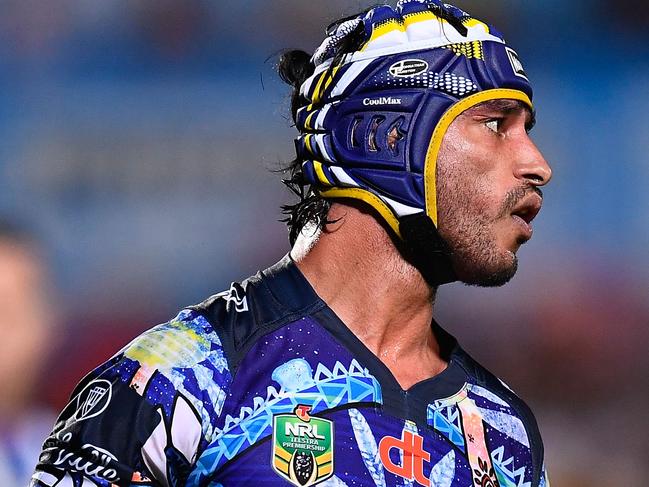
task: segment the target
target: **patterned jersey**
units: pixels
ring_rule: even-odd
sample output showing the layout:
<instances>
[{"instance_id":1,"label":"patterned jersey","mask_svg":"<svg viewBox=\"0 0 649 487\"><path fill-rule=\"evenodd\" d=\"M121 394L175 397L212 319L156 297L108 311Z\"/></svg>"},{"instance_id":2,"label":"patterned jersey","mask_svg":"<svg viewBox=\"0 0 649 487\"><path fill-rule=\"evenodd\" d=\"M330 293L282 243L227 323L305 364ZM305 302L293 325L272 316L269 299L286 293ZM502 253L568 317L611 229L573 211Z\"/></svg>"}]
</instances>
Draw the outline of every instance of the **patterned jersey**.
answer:
<instances>
[{"instance_id":1,"label":"patterned jersey","mask_svg":"<svg viewBox=\"0 0 649 487\"><path fill-rule=\"evenodd\" d=\"M182 312L172 320L147 331L81 381L45 442L31 487L186 486L337 486L534 487L547 485L543 465L543 447L534 418L526 405L506 386L467 355L450 335L433 322L433 329L448 365L443 372L404 391L389 370L344 324L318 296L288 256L274 266Z\"/></svg>"}]
</instances>

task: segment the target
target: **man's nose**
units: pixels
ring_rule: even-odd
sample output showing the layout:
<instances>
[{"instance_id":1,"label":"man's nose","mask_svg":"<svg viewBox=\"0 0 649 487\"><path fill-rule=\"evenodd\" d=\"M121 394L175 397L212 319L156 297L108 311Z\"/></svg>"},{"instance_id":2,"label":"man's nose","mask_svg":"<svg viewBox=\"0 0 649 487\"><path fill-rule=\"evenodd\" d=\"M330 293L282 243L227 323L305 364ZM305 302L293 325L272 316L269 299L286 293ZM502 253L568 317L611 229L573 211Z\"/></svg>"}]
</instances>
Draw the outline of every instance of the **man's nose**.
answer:
<instances>
[{"instance_id":1,"label":"man's nose","mask_svg":"<svg viewBox=\"0 0 649 487\"><path fill-rule=\"evenodd\" d=\"M519 179L524 180L530 184L536 186L542 186L548 183L552 176L552 171L548 163L539 150L530 138L526 136L520 151L518 163L516 165L514 175Z\"/></svg>"}]
</instances>

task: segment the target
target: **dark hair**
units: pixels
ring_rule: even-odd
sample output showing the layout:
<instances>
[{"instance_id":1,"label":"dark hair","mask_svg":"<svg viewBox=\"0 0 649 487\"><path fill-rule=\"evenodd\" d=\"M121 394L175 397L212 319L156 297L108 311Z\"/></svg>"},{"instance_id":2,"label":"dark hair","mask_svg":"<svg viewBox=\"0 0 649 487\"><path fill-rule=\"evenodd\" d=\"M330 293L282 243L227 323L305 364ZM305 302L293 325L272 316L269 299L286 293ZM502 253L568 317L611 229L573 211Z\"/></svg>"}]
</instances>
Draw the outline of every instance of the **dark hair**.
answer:
<instances>
[{"instance_id":1,"label":"dark hair","mask_svg":"<svg viewBox=\"0 0 649 487\"><path fill-rule=\"evenodd\" d=\"M320 229L330 222L327 218L331 203L325 199L307 182L302 170L304 159L298 156L280 171L287 175L282 181L300 200L293 204L286 204L281 206L282 214L286 216L281 221L287 223L290 245L294 244L301 230L308 224L314 224ZM295 125L297 111L310 102L300 94L300 86L313 74L315 67L311 60L311 56L303 50L287 50L282 53L279 59L277 70L280 78L293 88L291 96L291 114ZM345 54L358 50L364 41L365 33L362 21L356 28L345 37L336 49L330 68L330 72L342 62ZM341 23L364 14L367 10L359 14L339 20L328 26L326 32L328 34Z\"/></svg>"}]
</instances>

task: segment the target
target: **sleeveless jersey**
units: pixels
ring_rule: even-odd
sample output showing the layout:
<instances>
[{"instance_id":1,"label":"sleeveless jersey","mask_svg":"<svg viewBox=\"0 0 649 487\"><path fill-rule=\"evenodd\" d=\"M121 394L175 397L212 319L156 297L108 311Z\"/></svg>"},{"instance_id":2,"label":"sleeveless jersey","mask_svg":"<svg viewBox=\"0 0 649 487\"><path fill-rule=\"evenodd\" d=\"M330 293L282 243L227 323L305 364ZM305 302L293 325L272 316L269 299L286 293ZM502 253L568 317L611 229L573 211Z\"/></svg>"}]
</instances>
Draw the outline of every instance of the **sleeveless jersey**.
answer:
<instances>
[{"instance_id":1,"label":"sleeveless jersey","mask_svg":"<svg viewBox=\"0 0 649 487\"><path fill-rule=\"evenodd\" d=\"M432 327L448 365L443 372L404 391L389 370L345 325L318 296L288 256L274 266L178 314L177 318L148 330L82 380L46 440L31 485L35 487L150 486L344 486L535 487L548 485L543 466L543 445L531 411L510 389L466 354L453 338L433 322Z\"/></svg>"}]
</instances>

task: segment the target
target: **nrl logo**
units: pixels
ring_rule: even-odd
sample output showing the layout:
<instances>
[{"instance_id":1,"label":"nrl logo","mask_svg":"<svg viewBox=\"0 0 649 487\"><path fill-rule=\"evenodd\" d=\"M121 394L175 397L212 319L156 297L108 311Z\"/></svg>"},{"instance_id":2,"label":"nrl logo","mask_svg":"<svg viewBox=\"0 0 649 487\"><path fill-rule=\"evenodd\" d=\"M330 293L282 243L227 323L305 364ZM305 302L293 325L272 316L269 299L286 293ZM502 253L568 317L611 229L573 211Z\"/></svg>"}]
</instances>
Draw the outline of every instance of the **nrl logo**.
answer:
<instances>
[{"instance_id":1,"label":"nrl logo","mask_svg":"<svg viewBox=\"0 0 649 487\"><path fill-rule=\"evenodd\" d=\"M284 479L299 487L308 487L321 482L331 477L334 471L333 454L333 421L309 416L310 406L298 405L295 409L293 414L284 414L273 416L273 451L272 466L274 471Z\"/></svg>"}]
</instances>

